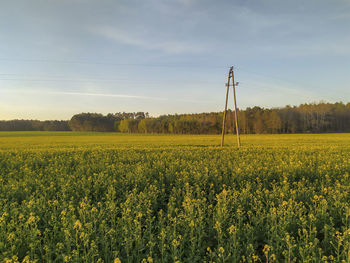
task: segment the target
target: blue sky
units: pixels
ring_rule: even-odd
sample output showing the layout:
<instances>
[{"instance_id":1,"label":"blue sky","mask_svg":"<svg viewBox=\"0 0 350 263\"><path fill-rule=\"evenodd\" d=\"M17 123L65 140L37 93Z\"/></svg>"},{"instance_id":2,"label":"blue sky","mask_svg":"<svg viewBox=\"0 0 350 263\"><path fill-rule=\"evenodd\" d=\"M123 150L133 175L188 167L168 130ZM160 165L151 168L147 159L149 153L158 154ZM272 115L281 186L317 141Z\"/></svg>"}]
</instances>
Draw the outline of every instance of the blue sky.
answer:
<instances>
[{"instance_id":1,"label":"blue sky","mask_svg":"<svg viewBox=\"0 0 350 263\"><path fill-rule=\"evenodd\" d=\"M238 105L241 109L250 106L275 107L322 101L320 100L350 102L350 0L297 0L291 1L269 0L216 0L41 0L0 0L0 119L69 119L74 113L91 112L147 111L155 117L162 114L222 111L224 106L225 86L229 66L235 65L236 79L241 84L237 89Z\"/></svg>"}]
</instances>

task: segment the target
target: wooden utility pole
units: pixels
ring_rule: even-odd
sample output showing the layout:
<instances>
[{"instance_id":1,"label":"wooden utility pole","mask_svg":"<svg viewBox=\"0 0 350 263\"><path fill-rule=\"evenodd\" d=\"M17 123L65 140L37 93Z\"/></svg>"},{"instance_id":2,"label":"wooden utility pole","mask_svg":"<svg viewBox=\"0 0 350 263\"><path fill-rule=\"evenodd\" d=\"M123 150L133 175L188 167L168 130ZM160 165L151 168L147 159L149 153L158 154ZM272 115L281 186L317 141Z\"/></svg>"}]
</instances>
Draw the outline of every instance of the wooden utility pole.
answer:
<instances>
[{"instance_id":1,"label":"wooden utility pole","mask_svg":"<svg viewBox=\"0 0 350 263\"><path fill-rule=\"evenodd\" d=\"M227 89L226 90L225 108L224 112L222 128L222 135L221 146L223 146L224 142L224 138L226 122L227 108L228 98L229 90L230 76L231 76L229 72L228 79L228 80L226 84Z\"/></svg>"},{"instance_id":2,"label":"wooden utility pole","mask_svg":"<svg viewBox=\"0 0 350 263\"><path fill-rule=\"evenodd\" d=\"M222 135L221 146L225 145L224 144L224 139L226 123L227 107L229 90L230 84L230 80L232 79L233 94L235 114L235 123L237 139L237 144L239 148L240 146L240 139L238 121L237 107L236 100L236 94L235 87L238 85L238 81L237 84L234 80L234 75L233 66L232 66L229 71L228 77L228 81L226 85L227 89L226 92L225 107L223 119L222 131Z\"/></svg>"}]
</instances>

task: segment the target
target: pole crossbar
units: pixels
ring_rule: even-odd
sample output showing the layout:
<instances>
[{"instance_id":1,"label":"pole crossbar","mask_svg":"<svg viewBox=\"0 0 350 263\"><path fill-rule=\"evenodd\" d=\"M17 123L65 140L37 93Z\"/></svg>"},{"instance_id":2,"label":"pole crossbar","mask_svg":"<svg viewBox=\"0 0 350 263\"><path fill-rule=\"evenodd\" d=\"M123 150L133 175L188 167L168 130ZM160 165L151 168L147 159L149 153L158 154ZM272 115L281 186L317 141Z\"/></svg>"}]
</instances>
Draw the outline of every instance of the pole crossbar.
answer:
<instances>
[{"instance_id":1,"label":"pole crossbar","mask_svg":"<svg viewBox=\"0 0 350 263\"><path fill-rule=\"evenodd\" d=\"M236 93L235 88L238 84L238 82L235 82L234 79L234 70L233 66L231 66L228 75L228 80L226 84L227 90L226 88L226 93L225 106L223 120L222 129L222 133L221 146L225 145L224 144L224 139L226 124L227 111L227 107L229 91L229 90L232 85L233 90L234 108L235 125L237 138L237 144L239 148L240 146L240 138L238 122L237 106L236 99ZM230 81L232 78L232 84L231 86Z\"/></svg>"}]
</instances>

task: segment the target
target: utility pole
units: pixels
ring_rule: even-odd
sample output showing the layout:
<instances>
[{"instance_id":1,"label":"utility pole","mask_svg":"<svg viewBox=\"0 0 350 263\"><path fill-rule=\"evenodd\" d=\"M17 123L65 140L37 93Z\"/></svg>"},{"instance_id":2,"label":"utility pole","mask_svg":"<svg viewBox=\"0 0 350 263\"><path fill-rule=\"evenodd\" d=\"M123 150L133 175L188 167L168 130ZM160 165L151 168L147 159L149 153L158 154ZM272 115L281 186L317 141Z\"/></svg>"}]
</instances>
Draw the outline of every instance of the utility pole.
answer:
<instances>
[{"instance_id":1,"label":"utility pole","mask_svg":"<svg viewBox=\"0 0 350 263\"><path fill-rule=\"evenodd\" d=\"M222 128L222 135L221 146L223 146L224 142L225 129L226 123L227 107L228 100L229 88L230 78L231 74L229 72L228 79L228 80L226 84L227 89L226 90L225 108L224 112ZM231 68L230 71L231 73Z\"/></svg>"},{"instance_id":2,"label":"utility pole","mask_svg":"<svg viewBox=\"0 0 350 263\"><path fill-rule=\"evenodd\" d=\"M234 73L233 66L231 66L229 72L228 77L228 81L226 84L227 89L226 92L225 107L223 119L222 132L221 146L225 145L224 144L224 140L226 121L227 109L228 97L229 91L229 87L232 86L233 88L234 110L235 109L234 115L235 117L235 123L237 139L237 144L239 148L240 146L240 139L238 121L237 107L236 100L236 93L235 88L238 84L238 82L235 82L234 79ZM230 85L230 81L232 78L232 85Z\"/></svg>"}]
</instances>

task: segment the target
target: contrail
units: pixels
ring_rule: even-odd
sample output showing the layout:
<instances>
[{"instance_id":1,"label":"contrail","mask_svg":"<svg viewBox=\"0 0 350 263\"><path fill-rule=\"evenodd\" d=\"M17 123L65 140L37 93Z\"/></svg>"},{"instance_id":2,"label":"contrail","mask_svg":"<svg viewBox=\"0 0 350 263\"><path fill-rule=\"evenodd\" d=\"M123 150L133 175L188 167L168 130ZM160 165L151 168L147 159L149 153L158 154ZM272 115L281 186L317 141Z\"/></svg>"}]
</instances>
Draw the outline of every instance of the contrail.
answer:
<instances>
[{"instance_id":1,"label":"contrail","mask_svg":"<svg viewBox=\"0 0 350 263\"><path fill-rule=\"evenodd\" d=\"M110 97L125 98L142 99L155 100L159 100L168 101L171 99L167 98L158 97L140 96L133 95L119 94L97 93L74 92L73 92L47 92L47 94L67 95L73 95L92 96ZM210 103L212 102L204 101L191 100L183 99L173 99L174 101L192 103Z\"/></svg>"},{"instance_id":2,"label":"contrail","mask_svg":"<svg viewBox=\"0 0 350 263\"><path fill-rule=\"evenodd\" d=\"M99 93L94 93L76 92L46 92L47 94L66 95L70 95L89 96L93 96L108 97L127 98L141 99L160 100L169 100L166 98L155 97L141 96L132 95L122 94L117 94Z\"/></svg>"},{"instance_id":3,"label":"contrail","mask_svg":"<svg viewBox=\"0 0 350 263\"><path fill-rule=\"evenodd\" d=\"M31 91L21 90L0 90L0 92L4 92L19 93L24 94L22 93L33 94L39 94L60 95L85 96L102 97L124 98L127 99L138 99L164 101L172 101L190 103L202 104L215 103L215 101L204 101L206 100L201 101L188 99L184 99L172 98L172 99L161 97L141 96L124 94L104 93L79 92L59 91L41 91L35 90Z\"/></svg>"}]
</instances>

